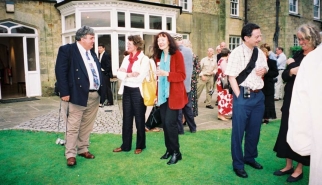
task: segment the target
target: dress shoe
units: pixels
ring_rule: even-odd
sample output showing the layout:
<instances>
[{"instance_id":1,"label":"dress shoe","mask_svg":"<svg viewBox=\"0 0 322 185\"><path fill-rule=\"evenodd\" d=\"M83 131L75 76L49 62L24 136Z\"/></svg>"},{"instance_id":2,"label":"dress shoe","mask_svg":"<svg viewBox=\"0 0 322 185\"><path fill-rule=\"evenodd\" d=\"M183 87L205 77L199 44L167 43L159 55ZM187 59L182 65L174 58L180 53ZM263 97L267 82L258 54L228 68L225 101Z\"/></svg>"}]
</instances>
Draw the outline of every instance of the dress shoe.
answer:
<instances>
[{"instance_id":1,"label":"dress shoe","mask_svg":"<svg viewBox=\"0 0 322 185\"><path fill-rule=\"evenodd\" d=\"M78 154L78 155L83 157L87 159L93 159L96 157L88 151L80 154Z\"/></svg>"},{"instance_id":2,"label":"dress shoe","mask_svg":"<svg viewBox=\"0 0 322 185\"><path fill-rule=\"evenodd\" d=\"M70 166L71 167L76 165L76 158L75 157L71 157L67 159L67 166Z\"/></svg>"},{"instance_id":3,"label":"dress shoe","mask_svg":"<svg viewBox=\"0 0 322 185\"><path fill-rule=\"evenodd\" d=\"M167 163L168 165L175 164L180 160L182 159L182 154L179 152L174 152L171 158Z\"/></svg>"},{"instance_id":4,"label":"dress shoe","mask_svg":"<svg viewBox=\"0 0 322 185\"><path fill-rule=\"evenodd\" d=\"M189 131L192 133L196 133L196 130L191 130L193 131Z\"/></svg>"},{"instance_id":5,"label":"dress shoe","mask_svg":"<svg viewBox=\"0 0 322 185\"><path fill-rule=\"evenodd\" d=\"M207 105L206 108L210 109L214 109L215 108L211 105Z\"/></svg>"},{"instance_id":6,"label":"dress shoe","mask_svg":"<svg viewBox=\"0 0 322 185\"><path fill-rule=\"evenodd\" d=\"M249 177L248 176L245 170L243 169L234 169L235 174L240 177L245 178Z\"/></svg>"},{"instance_id":7,"label":"dress shoe","mask_svg":"<svg viewBox=\"0 0 322 185\"><path fill-rule=\"evenodd\" d=\"M171 156L170 152L166 151L166 152L163 156L162 155L160 159L167 159Z\"/></svg>"},{"instance_id":8,"label":"dress shoe","mask_svg":"<svg viewBox=\"0 0 322 185\"><path fill-rule=\"evenodd\" d=\"M178 132L179 135L184 135L184 132Z\"/></svg>"},{"instance_id":9,"label":"dress shoe","mask_svg":"<svg viewBox=\"0 0 322 185\"><path fill-rule=\"evenodd\" d=\"M278 101L280 100L275 98L274 101Z\"/></svg>"},{"instance_id":10,"label":"dress shoe","mask_svg":"<svg viewBox=\"0 0 322 185\"><path fill-rule=\"evenodd\" d=\"M229 120L222 115L218 115L218 120L227 121Z\"/></svg>"},{"instance_id":11,"label":"dress shoe","mask_svg":"<svg viewBox=\"0 0 322 185\"><path fill-rule=\"evenodd\" d=\"M142 151L142 149L137 149L133 152L136 154L140 154Z\"/></svg>"},{"instance_id":12,"label":"dress shoe","mask_svg":"<svg viewBox=\"0 0 322 185\"><path fill-rule=\"evenodd\" d=\"M114 104L112 103L107 103L106 106L112 106Z\"/></svg>"},{"instance_id":13,"label":"dress shoe","mask_svg":"<svg viewBox=\"0 0 322 185\"><path fill-rule=\"evenodd\" d=\"M115 152L122 152L122 148L120 147L118 148L116 148L112 151Z\"/></svg>"},{"instance_id":14,"label":"dress shoe","mask_svg":"<svg viewBox=\"0 0 322 185\"><path fill-rule=\"evenodd\" d=\"M254 162L250 163L252 162L246 162L244 163L256 169L263 169L263 166L257 162L256 161Z\"/></svg>"},{"instance_id":15,"label":"dress shoe","mask_svg":"<svg viewBox=\"0 0 322 185\"><path fill-rule=\"evenodd\" d=\"M303 178L303 174L302 172L299 176L295 177L294 177L291 175L288 177L286 181L289 182L296 182L302 179Z\"/></svg>"},{"instance_id":16,"label":"dress shoe","mask_svg":"<svg viewBox=\"0 0 322 185\"><path fill-rule=\"evenodd\" d=\"M277 176L281 176L287 174L291 174L295 171L294 170L292 167L291 169L284 171L285 172L278 170L273 173L273 174Z\"/></svg>"}]
</instances>

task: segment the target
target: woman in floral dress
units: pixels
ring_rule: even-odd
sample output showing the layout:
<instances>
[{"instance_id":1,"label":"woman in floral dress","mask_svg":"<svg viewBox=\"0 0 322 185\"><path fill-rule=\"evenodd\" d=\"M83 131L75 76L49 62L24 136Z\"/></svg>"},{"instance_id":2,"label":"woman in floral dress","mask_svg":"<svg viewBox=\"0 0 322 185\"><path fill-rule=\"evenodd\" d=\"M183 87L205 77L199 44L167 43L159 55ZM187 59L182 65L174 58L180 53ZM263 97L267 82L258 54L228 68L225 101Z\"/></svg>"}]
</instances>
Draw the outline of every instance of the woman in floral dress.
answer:
<instances>
[{"instance_id":1,"label":"woman in floral dress","mask_svg":"<svg viewBox=\"0 0 322 185\"><path fill-rule=\"evenodd\" d=\"M198 76L199 78L200 68L198 58L198 56L194 56L193 61L193 68L191 84L191 98L192 106L194 117L198 116L198 105L197 90Z\"/></svg>"},{"instance_id":2,"label":"woman in floral dress","mask_svg":"<svg viewBox=\"0 0 322 185\"><path fill-rule=\"evenodd\" d=\"M230 93L229 95L229 90L222 87L221 78L222 78L226 77L224 73L227 65L228 59L229 53L230 55L230 50L226 48L223 48L221 52L221 58L218 62L218 77L216 83L218 95L217 99L218 101L218 120L226 121L231 118L232 112L232 105L233 97Z\"/></svg>"}]
</instances>

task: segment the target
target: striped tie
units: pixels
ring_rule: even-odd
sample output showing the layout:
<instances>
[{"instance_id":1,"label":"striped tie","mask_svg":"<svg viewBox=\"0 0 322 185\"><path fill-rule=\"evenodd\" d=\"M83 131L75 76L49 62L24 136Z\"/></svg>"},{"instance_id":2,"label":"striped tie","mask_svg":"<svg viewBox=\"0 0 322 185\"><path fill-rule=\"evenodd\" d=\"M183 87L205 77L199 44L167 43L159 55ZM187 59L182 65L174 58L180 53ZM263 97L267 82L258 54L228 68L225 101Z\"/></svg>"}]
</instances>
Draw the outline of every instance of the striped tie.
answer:
<instances>
[{"instance_id":1,"label":"striped tie","mask_svg":"<svg viewBox=\"0 0 322 185\"><path fill-rule=\"evenodd\" d=\"M99 83L98 76L96 72L92 62L90 62L89 65L91 69L93 75L94 83L94 88L97 89L99 88ZM86 56L88 61L90 61L90 58L88 54L88 51L86 51Z\"/></svg>"}]
</instances>

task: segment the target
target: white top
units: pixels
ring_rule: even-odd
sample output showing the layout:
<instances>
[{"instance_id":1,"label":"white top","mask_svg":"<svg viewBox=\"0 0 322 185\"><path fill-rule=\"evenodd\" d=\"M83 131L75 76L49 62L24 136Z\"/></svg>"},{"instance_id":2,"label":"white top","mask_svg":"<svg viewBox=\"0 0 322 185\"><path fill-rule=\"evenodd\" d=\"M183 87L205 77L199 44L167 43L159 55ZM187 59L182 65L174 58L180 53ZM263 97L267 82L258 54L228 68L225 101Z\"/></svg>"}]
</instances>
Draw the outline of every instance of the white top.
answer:
<instances>
[{"instance_id":1,"label":"white top","mask_svg":"<svg viewBox=\"0 0 322 185\"><path fill-rule=\"evenodd\" d=\"M140 74L136 77L127 77L127 72L125 72L117 71L117 78L121 80L122 80L118 94L123 94L124 88L124 86L133 87L139 87L141 92L142 97L143 97L142 90L142 83L145 77L149 74L150 62L149 58L141 51L141 52L138 56L138 60L134 62L132 68L132 72L137 72ZM129 64L129 55L124 58L120 68L124 68L127 69Z\"/></svg>"},{"instance_id":2,"label":"white top","mask_svg":"<svg viewBox=\"0 0 322 185\"><path fill-rule=\"evenodd\" d=\"M225 75L236 77L244 70L249 62L252 55L253 50L249 48L244 44L242 44L233 50L229 56L228 61L227 67L225 71ZM252 71L247 77L244 82L241 83L240 86L247 87L251 88L252 90L261 89L263 88L264 84L263 80L260 76L256 75L256 67L263 67L268 71L269 67L268 69L267 60L265 55L259 48L258 50L258 57L256 62L256 66Z\"/></svg>"},{"instance_id":3,"label":"white top","mask_svg":"<svg viewBox=\"0 0 322 185\"><path fill-rule=\"evenodd\" d=\"M279 56L278 54L278 57L276 61L277 61L277 68L280 70L284 70L286 67L286 63L287 59L286 55L282 52Z\"/></svg>"},{"instance_id":4,"label":"white top","mask_svg":"<svg viewBox=\"0 0 322 185\"><path fill-rule=\"evenodd\" d=\"M88 60L86 55L86 51L77 41L76 43L78 48L80 52L82 57L88 74L90 86L89 89L92 90L97 90L94 86L94 81L93 74L91 70L90 63L92 63L94 67L94 69L97 75L99 84L100 84L100 78L97 67L96 63L93 58L90 51L88 49L88 55L90 59L91 60ZM97 86L100 87L100 85Z\"/></svg>"},{"instance_id":5,"label":"white top","mask_svg":"<svg viewBox=\"0 0 322 185\"><path fill-rule=\"evenodd\" d=\"M317 185L322 183L320 178L322 170L322 116L321 112L322 106L322 88L321 84L322 74L322 47L320 46L311 52L302 60L293 88L292 98L290 108L288 132L287 137L287 141L292 149L294 151L301 155L311 155L309 185Z\"/></svg>"}]
</instances>

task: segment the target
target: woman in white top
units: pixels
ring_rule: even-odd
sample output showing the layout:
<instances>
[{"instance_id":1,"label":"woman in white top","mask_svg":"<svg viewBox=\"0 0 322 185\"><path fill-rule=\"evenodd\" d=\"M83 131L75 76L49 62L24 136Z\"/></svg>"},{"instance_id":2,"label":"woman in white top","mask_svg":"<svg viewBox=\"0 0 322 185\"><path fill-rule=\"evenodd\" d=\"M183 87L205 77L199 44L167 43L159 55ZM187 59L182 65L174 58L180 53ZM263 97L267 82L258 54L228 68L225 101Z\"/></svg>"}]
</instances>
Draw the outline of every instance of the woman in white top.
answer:
<instances>
[{"instance_id":1,"label":"woman in white top","mask_svg":"<svg viewBox=\"0 0 322 185\"><path fill-rule=\"evenodd\" d=\"M146 107L144 104L142 92L142 83L144 79L148 74L149 70L149 58L145 56L142 50L143 48L143 42L142 38L138 35L132 35L128 37L127 47L127 51L130 53L124 59L122 63L120 68L117 73L117 78L122 80L118 94L123 94L123 99L122 103L123 111L122 141L123 142L121 146L113 150L113 152L131 151L133 127L133 118L135 118L135 122L137 130L137 138L135 154L140 154L146 147L145 122L145 117Z\"/></svg>"}]
</instances>

